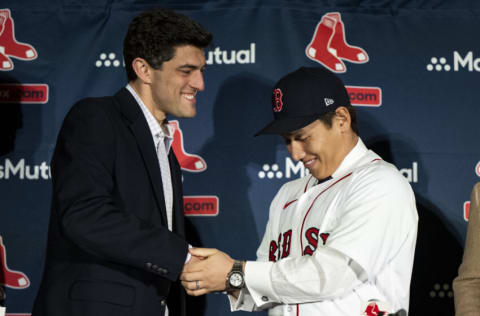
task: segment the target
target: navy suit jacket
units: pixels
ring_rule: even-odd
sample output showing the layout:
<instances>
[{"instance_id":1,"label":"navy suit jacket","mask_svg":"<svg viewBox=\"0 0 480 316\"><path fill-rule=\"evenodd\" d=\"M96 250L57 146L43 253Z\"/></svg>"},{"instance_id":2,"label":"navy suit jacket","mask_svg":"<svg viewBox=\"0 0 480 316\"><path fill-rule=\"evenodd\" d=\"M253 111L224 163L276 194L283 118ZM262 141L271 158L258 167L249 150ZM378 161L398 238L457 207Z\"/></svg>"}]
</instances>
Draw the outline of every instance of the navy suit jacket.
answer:
<instances>
[{"instance_id":1,"label":"navy suit jacket","mask_svg":"<svg viewBox=\"0 0 480 316\"><path fill-rule=\"evenodd\" d=\"M112 97L84 99L75 104L66 116L60 131L51 163L53 194L44 274L34 306L33 316L140 315L160 316L167 301L171 316L185 315L185 293L178 281L188 250L188 244L185 240L181 175L180 167L172 149L169 154L174 199L173 204L173 232L168 230L162 182L159 164L152 136L144 115L130 92L124 88Z\"/></svg>"}]
</instances>

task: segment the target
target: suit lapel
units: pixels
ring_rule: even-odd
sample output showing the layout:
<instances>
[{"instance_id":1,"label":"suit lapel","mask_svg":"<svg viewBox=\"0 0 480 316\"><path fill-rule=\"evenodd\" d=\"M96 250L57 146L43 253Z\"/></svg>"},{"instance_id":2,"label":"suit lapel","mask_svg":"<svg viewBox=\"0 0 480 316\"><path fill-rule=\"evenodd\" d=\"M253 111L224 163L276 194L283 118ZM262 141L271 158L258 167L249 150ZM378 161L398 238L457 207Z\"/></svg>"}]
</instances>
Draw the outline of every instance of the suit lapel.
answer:
<instances>
[{"instance_id":1,"label":"suit lapel","mask_svg":"<svg viewBox=\"0 0 480 316\"><path fill-rule=\"evenodd\" d=\"M164 194L163 193L163 187L158 159L153 140L148 124L138 104L129 91L123 88L114 96L119 109L129 122L129 127L135 137L139 150L144 161L145 166L148 172L153 191L160 211L163 222L167 225L167 221Z\"/></svg>"}]
</instances>

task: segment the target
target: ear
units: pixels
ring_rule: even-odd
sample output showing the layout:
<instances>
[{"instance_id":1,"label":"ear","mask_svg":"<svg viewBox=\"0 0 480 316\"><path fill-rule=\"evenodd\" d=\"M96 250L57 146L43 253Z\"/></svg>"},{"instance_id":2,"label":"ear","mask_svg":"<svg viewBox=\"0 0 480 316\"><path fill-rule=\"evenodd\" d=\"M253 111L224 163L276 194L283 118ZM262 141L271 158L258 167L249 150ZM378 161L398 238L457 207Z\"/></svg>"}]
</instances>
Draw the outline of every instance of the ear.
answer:
<instances>
[{"instance_id":1,"label":"ear","mask_svg":"<svg viewBox=\"0 0 480 316\"><path fill-rule=\"evenodd\" d=\"M150 66L147 61L142 58L136 57L132 62L132 67L136 74L139 80L143 82L143 83L150 84L152 81L152 69Z\"/></svg>"},{"instance_id":2,"label":"ear","mask_svg":"<svg viewBox=\"0 0 480 316\"><path fill-rule=\"evenodd\" d=\"M338 124L340 130L342 134L351 130L351 117L349 112L347 108L342 106L341 106L336 109L335 118L335 123Z\"/></svg>"}]
</instances>

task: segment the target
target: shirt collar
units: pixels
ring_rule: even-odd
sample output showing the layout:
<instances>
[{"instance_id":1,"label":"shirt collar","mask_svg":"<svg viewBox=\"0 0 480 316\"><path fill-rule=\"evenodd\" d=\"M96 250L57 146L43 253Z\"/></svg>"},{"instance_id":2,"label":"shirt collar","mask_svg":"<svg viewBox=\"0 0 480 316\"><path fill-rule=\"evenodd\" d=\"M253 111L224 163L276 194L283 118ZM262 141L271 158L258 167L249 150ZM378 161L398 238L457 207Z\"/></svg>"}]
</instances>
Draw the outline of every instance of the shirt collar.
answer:
<instances>
[{"instance_id":1,"label":"shirt collar","mask_svg":"<svg viewBox=\"0 0 480 316\"><path fill-rule=\"evenodd\" d=\"M335 171L332 175L332 178L336 178L340 176L343 176L352 166L356 165L359 160L368 152L368 150L363 142L359 136L357 143L354 147L345 157L340 165Z\"/></svg>"},{"instance_id":2,"label":"shirt collar","mask_svg":"<svg viewBox=\"0 0 480 316\"><path fill-rule=\"evenodd\" d=\"M130 84L127 84L126 88L132 95L137 102L141 109L145 117L152 135L154 142L157 147L159 141L166 138L165 144L166 143L167 150L167 154L173 141L173 129L171 125L170 125L167 120L165 124L167 133L162 129L160 125L153 115Z\"/></svg>"}]
</instances>

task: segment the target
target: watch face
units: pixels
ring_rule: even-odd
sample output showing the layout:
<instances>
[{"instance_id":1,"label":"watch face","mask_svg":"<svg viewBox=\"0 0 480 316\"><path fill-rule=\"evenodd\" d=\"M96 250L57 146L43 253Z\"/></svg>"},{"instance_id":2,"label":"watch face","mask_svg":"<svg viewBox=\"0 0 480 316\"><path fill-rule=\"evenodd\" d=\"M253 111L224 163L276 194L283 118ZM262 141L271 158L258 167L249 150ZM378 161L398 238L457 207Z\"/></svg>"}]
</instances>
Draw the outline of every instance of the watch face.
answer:
<instances>
[{"instance_id":1,"label":"watch face","mask_svg":"<svg viewBox=\"0 0 480 316\"><path fill-rule=\"evenodd\" d=\"M243 278L242 274L237 272L236 274L235 272L230 275L229 282L232 287L241 287L243 284Z\"/></svg>"}]
</instances>

